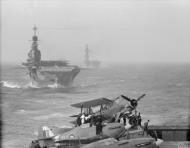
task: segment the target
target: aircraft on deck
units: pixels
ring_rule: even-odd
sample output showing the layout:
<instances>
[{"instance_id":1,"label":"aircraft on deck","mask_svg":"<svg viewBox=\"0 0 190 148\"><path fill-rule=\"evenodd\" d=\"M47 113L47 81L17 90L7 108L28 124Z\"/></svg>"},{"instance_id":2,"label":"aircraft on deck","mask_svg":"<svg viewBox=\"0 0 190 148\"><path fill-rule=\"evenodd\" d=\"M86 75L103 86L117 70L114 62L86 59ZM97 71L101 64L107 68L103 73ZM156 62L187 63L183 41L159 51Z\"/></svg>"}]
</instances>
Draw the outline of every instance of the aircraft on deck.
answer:
<instances>
[{"instance_id":1,"label":"aircraft on deck","mask_svg":"<svg viewBox=\"0 0 190 148\"><path fill-rule=\"evenodd\" d=\"M94 126L91 127L87 124L73 128L60 128L50 129L49 127L45 126L39 128L38 132L38 136L37 140L32 141L31 146L30 144L29 148L48 148L52 147L63 148L98 148L113 148L117 147L124 148L134 148L138 147L145 148L158 148L155 146L158 146L156 140L150 136L146 135L143 134L143 130L142 128L130 129L126 129L123 124L115 122L116 123L107 123L107 125L103 126L102 133L102 135L96 135L96 127Z\"/></svg>"},{"instance_id":2,"label":"aircraft on deck","mask_svg":"<svg viewBox=\"0 0 190 148\"><path fill-rule=\"evenodd\" d=\"M91 125L87 123L80 126L75 127L71 128L50 128L46 126L43 126L38 129L38 136L37 140L33 140L29 148L51 148L49 147L66 148L70 147L75 148L104 148L102 147L109 148L113 148L117 147L124 148L133 148L137 147L148 148L156 148L156 139L158 138L153 138L147 134L145 134L141 126L136 126L132 128L124 125L123 123L114 122L110 123L104 122L102 125L102 129L101 134L97 134L97 124L95 123ZM83 108L88 108L95 107L100 104L101 108L100 112L96 112L97 117L103 117L109 119L113 116L113 114L119 113L123 113L134 110L137 106L139 100L145 96L143 93L137 100L133 101L125 96L120 96L123 98L116 98L115 100L111 100L104 98L94 100L71 105L73 106L81 108L81 113L83 110ZM130 102L130 105L126 105L126 100ZM125 103L121 102L125 100ZM108 107L105 110L104 107Z\"/></svg>"},{"instance_id":3,"label":"aircraft on deck","mask_svg":"<svg viewBox=\"0 0 190 148\"><path fill-rule=\"evenodd\" d=\"M96 130L96 126L91 126L90 128L89 124L85 124L77 127L71 128L66 129L66 128L55 128L50 129L49 127L45 126L39 128L38 131L38 138L33 143L37 142L40 146L41 147L50 147L64 145L82 145L97 141L102 139L111 138L115 138L117 139L121 137L125 132L126 131L124 125L120 123L109 123L105 125L104 125L102 129L102 133L101 135L97 135Z\"/></svg>"},{"instance_id":4,"label":"aircraft on deck","mask_svg":"<svg viewBox=\"0 0 190 148\"><path fill-rule=\"evenodd\" d=\"M81 108L81 113L78 115L73 115L69 117L75 117L79 116L83 113L83 109L85 109L87 110L87 114L92 114L92 108L94 108L98 106L100 106L100 108L98 111L94 112L95 116L102 115L104 121L105 120L111 121L111 120L115 115L117 119L118 118L122 117L122 116L127 114L127 115L131 114L133 110L135 110L138 105L138 101L139 101L146 95L144 94L135 99L130 99L129 97L122 95L113 100L112 100L105 98L101 98L88 101L86 101L70 105L73 107Z\"/></svg>"},{"instance_id":5,"label":"aircraft on deck","mask_svg":"<svg viewBox=\"0 0 190 148\"><path fill-rule=\"evenodd\" d=\"M29 148L48 148L52 147L63 148L71 148L69 147L76 148L98 148L105 148L103 147L110 148L116 148L114 147L127 148L139 147L146 148L156 148L156 140L150 136L146 135L143 134L143 129L141 128L130 129L126 129L124 125L120 123L114 122L116 123L107 123L107 124L103 126L102 133L101 135L97 135L96 132L96 126L94 126L90 127L89 124L84 124L84 125L72 128L50 128L46 126L40 127L38 130L38 136L37 140L32 141L31 146L30 144Z\"/></svg>"},{"instance_id":6,"label":"aircraft on deck","mask_svg":"<svg viewBox=\"0 0 190 148\"><path fill-rule=\"evenodd\" d=\"M143 138L127 139L119 141L115 139L111 138L106 139L95 142L92 143L84 146L81 148L139 148L137 147L142 148L158 148L158 146L155 141L156 140L150 137L145 137L147 138Z\"/></svg>"}]
</instances>

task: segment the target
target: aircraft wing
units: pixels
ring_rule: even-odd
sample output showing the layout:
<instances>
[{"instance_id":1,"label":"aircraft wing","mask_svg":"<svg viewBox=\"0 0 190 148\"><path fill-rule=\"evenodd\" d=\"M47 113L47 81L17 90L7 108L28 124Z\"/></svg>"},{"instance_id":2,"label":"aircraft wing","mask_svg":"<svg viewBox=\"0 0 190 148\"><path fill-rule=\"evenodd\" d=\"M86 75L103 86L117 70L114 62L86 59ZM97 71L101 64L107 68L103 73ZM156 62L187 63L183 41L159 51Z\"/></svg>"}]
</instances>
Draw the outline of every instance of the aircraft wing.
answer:
<instances>
[{"instance_id":1,"label":"aircraft wing","mask_svg":"<svg viewBox=\"0 0 190 148\"><path fill-rule=\"evenodd\" d=\"M98 98L100 99L89 100L91 101L86 101L74 104L70 105L73 107L79 108L83 107L84 108L88 108L97 106L105 104L109 104L113 103L113 101L106 98Z\"/></svg>"},{"instance_id":2,"label":"aircraft wing","mask_svg":"<svg viewBox=\"0 0 190 148\"><path fill-rule=\"evenodd\" d=\"M55 141L55 143L66 144L76 144L74 145L79 144L87 144L100 140L100 138L97 134L96 136L85 138L81 138L77 137L72 139L73 138L67 139L60 139ZM110 138L110 137L106 135L102 135L101 139L105 139Z\"/></svg>"}]
</instances>

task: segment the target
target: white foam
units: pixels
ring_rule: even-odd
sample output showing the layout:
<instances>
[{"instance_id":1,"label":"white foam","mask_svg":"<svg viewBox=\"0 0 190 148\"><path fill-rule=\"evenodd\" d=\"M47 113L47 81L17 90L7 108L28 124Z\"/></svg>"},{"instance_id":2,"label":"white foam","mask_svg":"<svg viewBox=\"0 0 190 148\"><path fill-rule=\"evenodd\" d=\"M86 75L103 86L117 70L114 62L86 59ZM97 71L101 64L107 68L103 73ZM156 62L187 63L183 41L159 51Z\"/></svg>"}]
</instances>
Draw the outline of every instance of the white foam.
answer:
<instances>
[{"instance_id":1,"label":"white foam","mask_svg":"<svg viewBox=\"0 0 190 148\"><path fill-rule=\"evenodd\" d=\"M1 81L0 84L1 82L1 87L14 88L19 88L26 89L33 88L37 89L42 88L63 88L65 87L57 83L51 84L47 85L49 84L43 85L36 82L31 82L23 84L18 84L14 82L5 81Z\"/></svg>"},{"instance_id":2,"label":"white foam","mask_svg":"<svg viewBox=\"0 0 190 148\"><path fill-rule=\"evenodd\" d=\"M54 114L43 115L37 116L32 118L35 120L47 120L53 118L62 118L65 116L63 114L59 113L52 113Z\"/></svg>"},{"instance_id":3,"label":"white foam","mask_svg":"<svg viewBox=\"0 0 190 148\"><path fill-rule=\"evenodd\" d=\"M23 87L25 88L40 88L39 84L37 83L30 82Z\"/></svg>"},{"instance_id":4,"label":"white foam","mask_svg":"<svg viewBox=\"0 0 190 148\"><path fill-rule=\"evenodd\" d=\"M57 83L55 83L53 84L47 85L47 87L52 88L59 88L61 86Z\"/></svg>"},{"instance_id":5,"label":"white foam","mask_svg":"<svg viewBox=\"0 0 190 148\"><path fill-rule=\"evenodd\" d=\"M13 82L5 81L3 81L1 82L3 87L14 88L21 88L21 86L17 84L16 84Z\"/></svg>"},{"instance_id":6,"label":"white foam","mask_svg":"<svg viewBox=\"0 0 190 148\"><path fill-rule=\"evenodd\" d=\"M16 113L19 114L26 114L26 110L22 109L21 110L17 110Z\"/></svg>"}]
</instances>

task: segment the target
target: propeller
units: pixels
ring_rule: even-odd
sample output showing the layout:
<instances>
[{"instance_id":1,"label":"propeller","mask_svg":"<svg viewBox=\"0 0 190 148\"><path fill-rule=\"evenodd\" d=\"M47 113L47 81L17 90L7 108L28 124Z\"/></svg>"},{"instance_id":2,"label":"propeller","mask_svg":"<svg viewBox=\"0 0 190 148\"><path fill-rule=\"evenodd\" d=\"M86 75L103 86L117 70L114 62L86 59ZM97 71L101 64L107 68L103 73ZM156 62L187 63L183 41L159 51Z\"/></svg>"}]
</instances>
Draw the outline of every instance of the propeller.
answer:
<instances>
[{"instance_id":1,"label":"propeller","mask_svg":"<svg viewBox=\"0 0 190 148\"><path fill-rule=\"evenodd\" d=\"M122 95L121 95L124 99L130 102L132 100L126 96Z\"/></svg>"},{"instance_id":2,"label":"propeller","mask_svg":"<svg viewBox=\"0 0 190 148\"><path fill-rule=\"evenodd\" d=\"M129 97L122 95L120 96L122 97L126 100L130 102L131 106L135 107L134 108L138 105L138 101L139 101L147 94L144 94L140 96L135 100L136 99L130 99Z\"/></svg>"},{"instance_id":3,"label":"propeller","mask_svg":"<svg viewBox=\"0 0 190 148\"><path fill-rule=\"evenodd\" d=\"M141 95L141 96L137 98L137 102L138 101L143 98L146 94L145 94Z\"/></svg>"}]
</instances>

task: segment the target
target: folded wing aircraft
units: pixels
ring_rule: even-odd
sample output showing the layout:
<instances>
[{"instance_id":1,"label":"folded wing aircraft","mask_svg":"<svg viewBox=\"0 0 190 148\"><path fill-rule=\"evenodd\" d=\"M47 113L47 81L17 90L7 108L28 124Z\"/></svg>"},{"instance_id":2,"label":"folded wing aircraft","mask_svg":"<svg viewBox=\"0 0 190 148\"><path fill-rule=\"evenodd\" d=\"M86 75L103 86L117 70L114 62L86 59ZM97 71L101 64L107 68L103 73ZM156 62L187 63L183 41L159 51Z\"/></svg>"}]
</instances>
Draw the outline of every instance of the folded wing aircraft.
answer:
<instances>
[{"instance_id":1,"label":"folded wing aircraft","mask_svg":"<svg viewBox=\"0 0 190 148\"><path fill-rule=\"evenodd\" d=\"M81 108L81 113L83 112L83 108L90 109L97 106L101 106L99 111L95 112L94 111L95 115L99 115L101 114L105 120L110 120L115 116L119 115L124 114L127 112L132 112L137 107L138 103L145 95L145 94L142 95L136 99L131 99L123 95L120 96L115 99L111 100L106 98L101 98L88 101L86 101L70 105L73 107ZM76 117L79 115L73 115L70 117Z\"/></svg>"}]
</instances>

